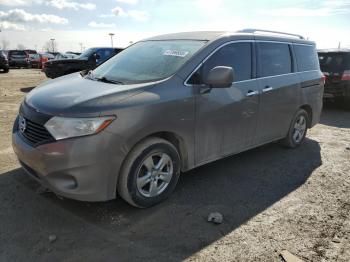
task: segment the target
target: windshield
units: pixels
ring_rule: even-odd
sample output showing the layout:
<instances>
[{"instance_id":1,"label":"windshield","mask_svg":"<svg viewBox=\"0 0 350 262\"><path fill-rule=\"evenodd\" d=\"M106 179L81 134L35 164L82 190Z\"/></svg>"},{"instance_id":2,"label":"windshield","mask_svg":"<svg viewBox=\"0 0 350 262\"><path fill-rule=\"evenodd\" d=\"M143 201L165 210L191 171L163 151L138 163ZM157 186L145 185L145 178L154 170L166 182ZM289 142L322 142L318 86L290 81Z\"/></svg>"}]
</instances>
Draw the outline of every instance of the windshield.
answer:
<instances>
[{"instance_id":1,"label":"windshield","mask_svg":"<svg viewBox=\"0 0 350 262\"><path fill-rule=\"evenodd\" d=\"M147 41L137 43L126 49L95 69L93 72L93 78L104 78L113 81L129 84L149 82L163 79L172 75L194 55L205 43L205 41L187 40L167 40L165 41Z\"/></svg>"},{"instance_id":2,"label":"windshield","mask_svg":"<svg viewBox=\"0 0 350 262\"><path fill-rule=\"evenodd\" d=\"M88 59L92 54L96 52L96 49L94 48L90 48L88 49L82 53L82 54L77 57L79 59Z\"/></svg>"}]
</instances>

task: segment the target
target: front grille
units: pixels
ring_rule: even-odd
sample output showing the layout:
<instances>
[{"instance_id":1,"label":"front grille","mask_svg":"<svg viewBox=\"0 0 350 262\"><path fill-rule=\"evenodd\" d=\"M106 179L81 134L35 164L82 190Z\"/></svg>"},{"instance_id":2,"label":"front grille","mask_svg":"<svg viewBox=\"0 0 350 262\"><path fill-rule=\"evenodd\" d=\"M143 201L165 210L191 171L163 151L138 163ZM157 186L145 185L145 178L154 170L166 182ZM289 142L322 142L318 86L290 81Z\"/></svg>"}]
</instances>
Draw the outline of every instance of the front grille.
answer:
<instances>
[{"instance_id":1,"label":"front grille","mask_svg":"<svg viewBox=\"0 0 350 262\"><path fill-rule=\"evenodd\" d=\"M50 133L49 133L45 127L40 124L35 123L25 118L26 122L26 127L23 133L20 129L19 132L33 145L37 145L52 141L54 141L54 139Z\"/></svg>"}]
</instances>

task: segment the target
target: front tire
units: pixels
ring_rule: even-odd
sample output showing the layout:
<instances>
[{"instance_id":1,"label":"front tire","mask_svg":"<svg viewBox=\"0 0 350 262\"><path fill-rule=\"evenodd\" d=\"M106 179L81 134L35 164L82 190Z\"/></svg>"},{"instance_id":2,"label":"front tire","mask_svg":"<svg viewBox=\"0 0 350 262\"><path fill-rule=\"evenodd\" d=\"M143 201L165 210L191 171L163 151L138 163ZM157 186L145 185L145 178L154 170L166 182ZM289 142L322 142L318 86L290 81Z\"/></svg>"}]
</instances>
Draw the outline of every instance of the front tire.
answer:
<instances>
[{"instance_id":1,"label":"front tire","mask_svg":"<svg viewBox=\"0 0 350 262\"><path fill-rule=\"evenodd\" d=\"M287 136L283 139L282 144L287 147L290 148L296 148L300 146L303 142L305 139L307 132L308 125L309 119L308 113L304 110L300 108L296 114L293 119L290 126Z\"/></svg>"},{"instance_id":2,"label":"front tire","mask_svg":"<svg viewBox=\"0 0 350 262\"><path fill-rule=\"evenodd\" d=\"M137 145L129 154L126 159L121 171L118 183L117 191L122 198L130 204L136 207L143 208L149 207L155 205L169 197L175 188L180 174L180 157L175 146L169 142L160 138L152 137L146 139Z\"/></svg>"}]
</instances>

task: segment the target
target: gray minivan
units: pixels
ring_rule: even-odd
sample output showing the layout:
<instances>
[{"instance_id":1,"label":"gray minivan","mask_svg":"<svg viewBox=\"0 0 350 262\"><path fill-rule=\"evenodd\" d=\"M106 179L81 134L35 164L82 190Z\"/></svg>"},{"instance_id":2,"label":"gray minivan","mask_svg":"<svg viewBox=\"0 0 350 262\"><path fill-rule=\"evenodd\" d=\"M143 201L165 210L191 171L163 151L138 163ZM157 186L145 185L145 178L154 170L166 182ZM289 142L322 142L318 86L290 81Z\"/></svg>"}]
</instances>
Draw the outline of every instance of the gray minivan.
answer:
<instances>
[{"instance_id":1,"label":"gray minivan","mask_svg":"<svg viewBox=\"0 0 350 262\"><path fill-rule=\"evenodd\" d=\"M21 105L13 130L13 147L23 168L34 178L57 194L69 198L86 201L105 201L120 196L132 205L139 207L149 207L167 198L176 186L180 173L210 162L280 139L289 148L296 148L303 142L308 128L318 123L322 107L323 81L314 42L307 41L300 36L259 30L244 30L236 33L224 32L190 32L158 36L134 44L87 74L76 73L43 83L28 94Z\"/></svg>"}]
</instances>

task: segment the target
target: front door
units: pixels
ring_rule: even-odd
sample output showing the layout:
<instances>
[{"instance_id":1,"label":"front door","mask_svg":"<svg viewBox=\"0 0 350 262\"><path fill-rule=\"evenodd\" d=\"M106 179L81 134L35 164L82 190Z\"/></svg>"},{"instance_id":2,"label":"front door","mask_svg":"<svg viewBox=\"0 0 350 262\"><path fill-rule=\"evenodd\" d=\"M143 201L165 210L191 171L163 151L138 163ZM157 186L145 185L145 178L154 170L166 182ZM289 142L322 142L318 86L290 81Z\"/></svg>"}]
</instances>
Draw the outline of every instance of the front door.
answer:
<instances>
[{"instance_id":1,"label":"front door","mask_svg":"<svg viewBox=\"0 0 350 262\"><path fill-rule=\"evenodd\" d=\"M258 86L256 79L252 79L253 74L252 57L252 52L253 48L252 43L246 42L237 42L226 45L213 54L203 65L199 70L197 75L203 76L216 66L228 66L233 68L235 72L235 78L234 82L230 88L211 88L204 86L200 87L196 99L196 128L195 132L196 152L196 164L202 164L217 159L221 157L241 151L250 146L255 135L258 105L259 105Z\"/></svg>"}]
</instances>

